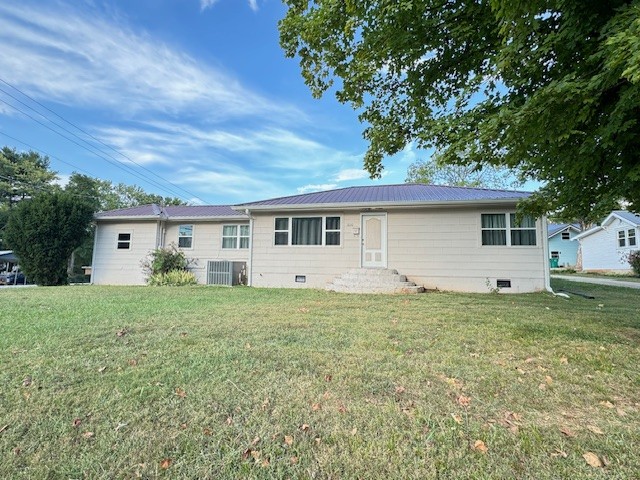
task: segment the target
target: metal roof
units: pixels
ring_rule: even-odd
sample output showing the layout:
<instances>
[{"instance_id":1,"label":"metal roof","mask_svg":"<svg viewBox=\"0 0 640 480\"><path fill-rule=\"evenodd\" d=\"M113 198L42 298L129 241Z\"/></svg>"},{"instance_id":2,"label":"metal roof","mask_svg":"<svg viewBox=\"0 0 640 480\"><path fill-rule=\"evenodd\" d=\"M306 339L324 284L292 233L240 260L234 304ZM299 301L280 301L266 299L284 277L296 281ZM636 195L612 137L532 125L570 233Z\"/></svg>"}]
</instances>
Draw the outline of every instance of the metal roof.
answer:
<instances>
[{"instance_id":1,"label":"metal roof","mask_svg":"<svg viewBox=\"0 0 640 480\"><path fill-rule=\"evenodd\" d=\"M231 217L245 217L243 213L237 211L226 205L198 206L169 206L161 207L155 204L149 204L128 208L99 212L95 214L95 219L159 219L168 220L182 218L192 218L196 219L201 218L205 219Z\"/></svg>"},{"instance_id":2,"label":"metal roof","mask_svg":"<svg viewBox=\"0 0 640 480\"><path fill-rule=\"evenodd\" d=\"M559 224L549 223L547 228L548 230L548 237L550 238L568 227L573 228L578 234L581 230L579 224L569 224L565 223Z\"/></svg>"},{"instance_id":3,"label":"metal roof","mask_svg":"<svg viewBox=\"0 0 640 480\"><path fill-rule=\"evenodd\" d=\"M531 196L530 192L476 188L418 184L398 184L392 185L349 187L345 188L270 199L236 205L234 207L256 207L271 206L275 207L332 204L396 204L400 205L443 202L465 202L495 200L512 200L516 201Z\"/></svg>"},{"instance_id":4,"label":"metal roof","mask_svg":"<svg viewBox=\"0 0 640 480\"><path fill-rule=\"evenodd\" d=\"M640 226L640 215L635 214L631 212L624 210L616 210L612 212L612 213L629 222L635 225L636 226Z\"/></svg>"}]
</instances>

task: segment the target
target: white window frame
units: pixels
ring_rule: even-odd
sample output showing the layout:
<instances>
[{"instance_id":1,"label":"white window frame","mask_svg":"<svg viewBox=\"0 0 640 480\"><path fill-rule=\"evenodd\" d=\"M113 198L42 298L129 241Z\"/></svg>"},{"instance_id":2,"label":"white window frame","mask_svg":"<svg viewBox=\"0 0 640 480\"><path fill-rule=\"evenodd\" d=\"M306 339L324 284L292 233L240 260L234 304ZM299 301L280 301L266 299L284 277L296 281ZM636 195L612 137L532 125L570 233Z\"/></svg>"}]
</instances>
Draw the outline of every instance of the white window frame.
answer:
<instances>
[{"instance_id":1,"label":"white window frame","mask_svg":"<svg viewBox=\"0 0 640 480\"><path fill-rule=\"evenodd\" d=\"M623 248L625 249L630 248L634 248L638 246L637 241L636 228L625 228L617 231L617 242L618 248ZM630 243L633 242L633 244Z\"/></svg>"},{"instance_id":2,"label":"white window frame","mask_svg":"<svg viewBox=\"0 0 640 480\"><path fill-rule=\"evenodd\" d=\"M178 226L178 236L177 234L178 242L178 248L182 249L183 250L191 250L193 249L195 232L195 226L192 224L181 224L179 225ZM189 238L191 239L190 246L180 246L180 239L182 238ZM191 235L181 235L180 229L183 227L191 227Z\"/></svg>"},{"instance_id":3,"label":"white window frame","mask_svg":"<svg viewBox=\"0 0 640 480\"><path fill-rule=\"evenodd\" d=\"M510 211L508 212L481 212L480 217L480 239L479 237L480 246L491 248L501 247L520 248L537 248L539 245L539 237L537 225L537 219L534 219L534 227L517 227L511 224L511 216L517 213ZM511 233L514 231L531 231L535 232L535 244L531 245L514 245L511 241ZM485 231L505 231L506 243L498 245L485 245L482 240L482 232ZM505 215L505 228L486 228L482 227L482 214L491 215Z\"/></svg>"},{"instance_id":4,"label":"white window frame","mask_svg":"<svg viewBox=\"0 0 640 480\"><path fill-rule=\"evenodd\" d=\"M226 224L222 226L222 241L221 248L225 250L242 249L248 249L250 242L250 228L249 224ZM227 227L235 227L235 235L225 235L224 232ZM226 239L234 239L234 247L224 247L225 242L223 241ZM247 235L241 235L242 227L246 227L247 231ZM247 239L247 247L242 247L242 239Z\"/></svg>"},{"instance_id":5,"label":"white window frame","mask_svg":"<svg viewBox=\"0 0 640 480\"><path fill-rule=\"evenodd\" d=\"M131 248L133 233L132 231L118 231L116 237L116 250L131 250ZM130 239L126 240L121 240L120 237L122 235L128 235ZM127 248L120 248L120 247L121 242L123 244L127 244Z\"/></svg>"},{"instance_id":6,"label":"white window frame","mask_svg":"<svg viewBox=\"0 0 640 480\"><path fill-rule=\"evenodd\" d=\"M323 247L342 247L343 234L342 233L343 219L341 215L313 215L305 216L298 215L294 216L279 216L274 218L274 225L273 246L278 247L316 247L314 248ZM317 245L292 245L292 237L293 219L311 219L314 218L321 218L321 243ZM335 245L329 245L326 243L327 233L339 233L339 243ZM327 218L338 218L340 227L339 229L326 229ZM287 237L287 244L276 244L276 236L279 232L281 234L286 233ZM287 219L287 229L276 229L277 219Z\"/></svg>"}]
</instances>

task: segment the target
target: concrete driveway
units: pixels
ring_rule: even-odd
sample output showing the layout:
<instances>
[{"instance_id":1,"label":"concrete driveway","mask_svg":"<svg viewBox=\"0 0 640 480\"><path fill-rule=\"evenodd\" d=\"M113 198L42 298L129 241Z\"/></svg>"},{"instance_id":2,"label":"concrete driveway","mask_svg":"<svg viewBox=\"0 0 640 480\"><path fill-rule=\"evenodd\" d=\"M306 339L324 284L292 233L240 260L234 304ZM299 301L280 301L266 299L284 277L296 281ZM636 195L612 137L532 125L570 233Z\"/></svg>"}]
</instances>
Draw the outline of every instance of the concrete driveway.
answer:
<instances>
[{"instance_id":1,"label":"concrete driveway","mask_svg":"<svg viewBox=\"0 0 640 480\"><path fill-rule=\"evenodd\" d=\"M631 288L636 289L640 289L640 282L632 282L628 281L607 279L599 278L593 278L583 277L568 275L551 275L551 279L558 279L571 281L581 283L586 283L603 285L619 287Z\"/></svg>"}]
</instances>

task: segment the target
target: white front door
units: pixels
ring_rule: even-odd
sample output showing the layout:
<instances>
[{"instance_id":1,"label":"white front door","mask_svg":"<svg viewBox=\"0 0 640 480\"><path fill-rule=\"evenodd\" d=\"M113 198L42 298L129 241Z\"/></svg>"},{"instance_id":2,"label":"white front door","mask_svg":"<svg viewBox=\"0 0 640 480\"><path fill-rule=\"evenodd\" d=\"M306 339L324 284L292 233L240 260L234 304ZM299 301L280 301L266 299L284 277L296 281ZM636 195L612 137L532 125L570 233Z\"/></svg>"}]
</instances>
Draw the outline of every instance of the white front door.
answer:
<instances>
[{"instance_id":1,"label":"white front door","mask_svg":"<svg viewBox=\"0 0 640 480\"><path fill-rule=\"evenodd\" d=\"M387 218L385 213L364 213L361 215L362 231L362 236L361 241L362 245L361 260L363 268L386 268L387 264Z\"/></svg>"}]
</instances>

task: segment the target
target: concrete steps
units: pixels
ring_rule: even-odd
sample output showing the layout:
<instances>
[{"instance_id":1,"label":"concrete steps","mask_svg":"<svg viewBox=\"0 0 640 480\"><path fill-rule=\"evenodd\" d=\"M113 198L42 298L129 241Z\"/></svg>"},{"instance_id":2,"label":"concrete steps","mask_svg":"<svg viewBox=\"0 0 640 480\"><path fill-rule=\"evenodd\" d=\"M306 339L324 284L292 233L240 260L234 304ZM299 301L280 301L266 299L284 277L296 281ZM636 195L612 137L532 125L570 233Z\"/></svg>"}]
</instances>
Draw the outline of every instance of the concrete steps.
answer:
<instances>
[{"instance_id":1,"label":"concrete steps","mask_svg":"<svg viewBox=\"0 0 640 480\"><path fill-rule=\"evenodd\" d=\"M356 269L352 269L338 277L326 286L327 290L345 293L385 293L412 294L424 292L424 288L415 284L407 280L406 276L400 274L394 269L373 269L360 268Z\"/></svg>"}]
</instances>

